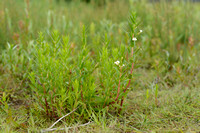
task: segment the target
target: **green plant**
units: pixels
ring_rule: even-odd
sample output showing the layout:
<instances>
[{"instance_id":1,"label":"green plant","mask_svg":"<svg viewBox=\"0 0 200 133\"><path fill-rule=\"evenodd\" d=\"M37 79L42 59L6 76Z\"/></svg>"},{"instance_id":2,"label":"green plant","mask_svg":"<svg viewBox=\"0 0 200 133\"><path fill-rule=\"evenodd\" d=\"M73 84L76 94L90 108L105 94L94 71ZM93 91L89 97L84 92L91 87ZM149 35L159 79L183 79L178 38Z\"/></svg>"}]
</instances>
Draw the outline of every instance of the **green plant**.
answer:
<instances>
[{"instance_id":1,"label":"green plant","mask_svg":"<svg viewBox=\"0 0 200 133\"><path fill-rule=\"evenodd\" d=\"M8 100L9 102L8 93L7 95L4 91L2 95L0 95L0 104L1 108L4 112L8 113L9 111Z\"/></svg>"},{"instance_id":2,"label":"green plant","mask_svg":"<svg viewBox=\"0 0 200 133\"><path fill-rule=\"evenodd\" d=\"M30 74L30 80L32 85L33 95L48 117L53 118L61 117L63 114L81 106L76 114L76 117L83 117L83 119L88 119L87 110L89 106L93 108L96 111L111 105L118 108L121 110L125 98L126 98L133 74L133 64L136 60L136 56L139 49L135 44L136 30L137 26L136 19L136 14L132 12L129 22L128 30L130 28L129 37L130 44L127 46L123 44L118 48L109 49L109 41L106 35L105 38L105 42L99 55L94 59L90 57L90 51L87 45L87 37L84 25L83 27L82 34L82 47L76 56L71 56L71 49L68 36L62 37L62 39L57 31L52 32L50 42L45 41L45 37L41 32L35 48L35 56L32 61L32 71ZM113 111L111 106L109 110ZM128 54L130 50L132 54Z\"/></svg>"}]
</instances>

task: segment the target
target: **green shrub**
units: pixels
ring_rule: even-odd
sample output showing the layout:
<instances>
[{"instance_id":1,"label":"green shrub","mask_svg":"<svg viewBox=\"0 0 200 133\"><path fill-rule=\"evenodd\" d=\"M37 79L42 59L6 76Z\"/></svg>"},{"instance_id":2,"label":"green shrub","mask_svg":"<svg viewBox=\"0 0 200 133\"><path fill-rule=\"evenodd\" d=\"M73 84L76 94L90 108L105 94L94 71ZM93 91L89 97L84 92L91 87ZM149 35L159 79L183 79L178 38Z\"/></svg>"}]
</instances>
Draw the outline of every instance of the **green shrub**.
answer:
<instances>
[{"instance_id":1,"label":"green shrub","mask_svg":"<svg viewBox=\"0 0 200 133\"><path fill-rule=\"evenodd\" d=\"M60 37L58 31L54 31L50 36L51 38L50 42L46 40L44 34L40 33L36 46L34 47L35 55L32 61L30 77L34 97L43 112L45 112L48 117L53 118L60 117L66 113L71 111L79 106L81 106L78 110L76 116L77 118L88 119L90 115L88 113L91 107L95 111L99 111L107 106L109 111L114 112L118 112L122 109L123 101L126 97L128 92L128 88L131 82L133 75L133 63L135 62L138 48L132 39L135 34L137 25L135 21L137 16L133 13L130 18L129 26L130 30L129 35L130 45L128 46L121 44L120 46L113 49L109 49L109 40L105 34L105 41L100 52L94 60L91 56L91 53L87 46L87 36L83 25L81 48L76 55L72 55L69 41L69 37L67 36ZM112 107L118 107L117 111Z\"/></svg>"}]
</instances>

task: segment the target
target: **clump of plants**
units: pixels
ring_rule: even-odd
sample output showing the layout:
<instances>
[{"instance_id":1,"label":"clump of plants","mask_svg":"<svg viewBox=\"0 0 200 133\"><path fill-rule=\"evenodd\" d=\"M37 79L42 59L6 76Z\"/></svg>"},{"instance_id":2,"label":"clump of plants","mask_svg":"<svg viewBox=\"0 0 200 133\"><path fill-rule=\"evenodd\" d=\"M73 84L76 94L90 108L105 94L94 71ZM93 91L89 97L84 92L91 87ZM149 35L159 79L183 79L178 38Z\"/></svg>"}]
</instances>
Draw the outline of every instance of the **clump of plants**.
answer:
<instances>
[{"instance_id":1,"label":"clump of plants","mask_svg":"<svg viewBox=\"0 0 200 133\"><path fill-rule=\"evenodd\" d=\"M137 38L136 38L140 33L137 28L138 24L136 22L136 14L132 13L129 20L128 32L129 36L128 35L129 43L127 44L121 44L117 47L110 49L109 38L105 34L104 42L100 51L94 59L91 55L90 49L88 48L87 37L85 27L83 25L81 41L81 49L77 50L77 54L72 56L72 49L69 36L60 36L58 31L55 31L50 34L51 39L48 41L43 33L40 33L36 44L34 47L34 56L31 61L30 65L32 70L30 73L31 88L34 99L42 112L51 119L58 118L71 111L78 108L76 112L71 117L67 118L69 121L75 118L89 120L91 110L95 111L99 111L106 108L108 112L120 113L123 108L124 102L129 91L129 87L132 82L134 66L139 48L136 44Z\"/></svg>"}]
</instances>

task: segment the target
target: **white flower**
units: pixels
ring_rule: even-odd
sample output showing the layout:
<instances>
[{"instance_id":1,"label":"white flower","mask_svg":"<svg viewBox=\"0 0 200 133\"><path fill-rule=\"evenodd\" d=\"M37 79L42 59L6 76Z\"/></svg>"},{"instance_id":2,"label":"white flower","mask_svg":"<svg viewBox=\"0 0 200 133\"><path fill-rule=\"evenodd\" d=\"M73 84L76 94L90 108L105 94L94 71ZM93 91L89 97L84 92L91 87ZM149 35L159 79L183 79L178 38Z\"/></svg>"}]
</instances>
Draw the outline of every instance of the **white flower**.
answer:
<instances>
[{"instance_id":1,"label":"white flower","mask_svg":"<svg viewBox=\"0 0 200 133\"><path fill-rule=\"evenodd\" d=\"M113 63L117 64L115 65L119 65L120 61L117 61Z\"/></svg>"},{"instance_id":2,"label":"white flower","mask_svg":"<svg viewBox=\"0 0 200 133\"><path fill-rule=\"evenodd\" d=\"M133 37L132 39L133 41L137 41L137 38Z\"/></svg>"},{"instance_id":3,"label":"white flower","mask_svg":"<svg viewBox=\"0 0 200 133\"><path fill-rule=\"evenodd\" d=\"M122 67L126 66L124 65L123 63Z\"/></svg>"},{"instance_id":4,"label":"white flower","mask_svg":"<svg viewBox=\"0 0 200 133\"><path fill-rule=\"evenodd\" d=\"M142 31L144 30L140 30L140 33L144 32Z\"/></svg>"}]
</instances>

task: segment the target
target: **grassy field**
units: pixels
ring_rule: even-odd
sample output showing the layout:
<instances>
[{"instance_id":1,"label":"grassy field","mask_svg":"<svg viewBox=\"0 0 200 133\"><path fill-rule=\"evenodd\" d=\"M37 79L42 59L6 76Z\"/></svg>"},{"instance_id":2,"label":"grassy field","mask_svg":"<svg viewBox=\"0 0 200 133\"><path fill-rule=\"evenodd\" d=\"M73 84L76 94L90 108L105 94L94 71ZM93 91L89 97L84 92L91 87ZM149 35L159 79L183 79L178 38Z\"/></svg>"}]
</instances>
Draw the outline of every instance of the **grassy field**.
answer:
<instances>
[{"instance_id":1,"label":"grassy field","mask_svg":"<svg viewBox=\"0 0 200 133\"><path fill-rule=\"evenodd\" d=\"M92 0L88 3L80 0L72 0L71 2L51 0L0 0L0 119L0 132L45 132L49 131L56 132L173 132L200 132L200 86L200 37L200 4L183 1L177 1L167 2L163 1L151 3L146 0L108 0L104 2L100 0ZM69 113L70 114L51 127L58 119Z\"/></svg>"}]
</instances>

